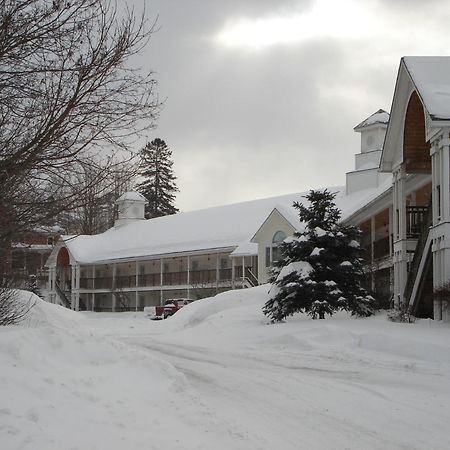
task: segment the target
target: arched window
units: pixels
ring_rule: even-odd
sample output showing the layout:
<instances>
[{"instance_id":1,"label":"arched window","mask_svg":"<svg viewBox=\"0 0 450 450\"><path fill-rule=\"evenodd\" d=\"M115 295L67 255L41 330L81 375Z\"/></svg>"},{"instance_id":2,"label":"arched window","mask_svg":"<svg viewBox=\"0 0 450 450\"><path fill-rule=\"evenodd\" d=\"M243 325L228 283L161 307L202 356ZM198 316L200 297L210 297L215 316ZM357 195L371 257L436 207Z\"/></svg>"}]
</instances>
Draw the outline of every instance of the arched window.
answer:
<instances>
[{"instance_id":1,"label":"arched window","mask_svg":"<svg viewBox=\"0 0 450 450\"><path fill-rule=\"evenodd\" d=\"M285 233L282 231L277 231L274 235L272 241L273 244L279 244L283 242L286 238L286 233Z\"/></svg>"},{"instance_id":2,"label":"arched window","mask_svg":"<svg viewBox=\"0 0 450 450\"><path fill-rule=\"evenodd\" d=\"M286 239L287 235L282 231L278 231L273 235L271 247L266 247L266 267L270 267L282 257L280 252L279 245Z\"/></svg>"}]
</instances>

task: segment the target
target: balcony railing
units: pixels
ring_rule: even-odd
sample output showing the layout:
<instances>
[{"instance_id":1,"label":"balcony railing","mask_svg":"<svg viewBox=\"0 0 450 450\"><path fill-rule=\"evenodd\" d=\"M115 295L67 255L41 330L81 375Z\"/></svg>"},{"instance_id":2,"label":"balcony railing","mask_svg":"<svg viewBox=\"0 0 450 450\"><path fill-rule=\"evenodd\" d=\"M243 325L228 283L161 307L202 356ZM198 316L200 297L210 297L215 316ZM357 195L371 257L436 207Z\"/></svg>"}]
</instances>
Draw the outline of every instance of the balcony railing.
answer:
<instances>
[{"instance_id":1,"label":"balcony railing","mask_svg":"<svg viewBox=\"0 0 450 450\"><path fill-rule=\"evenodd\" d=\"M232 271L230 267L226 269L218 269L190 271L188 284L188 271L176 272L169 272L163 273L163 286L190 285L214 283L217 281L227 281L232 279ZM96 278L84 277L80 279L80 289L107 289L109 290L113 288L113 277L102 277ZM161 273L153 273L151 274L138 274L138 287L152 287L161 286ZM115 279L115 288L123 289L136 287L136 275L130 275L128 276L117 276ZM236 267L236 278L242 277L242 267Z\"/></svg>"},{"instance_id":2,"label":"balcony railing","mask_svg":"<svg viewBox=\"0 0 450 450\"><path fill-rule=\"evenodd\" d=\"M406 223L407 239L417 239L420 235L422 224L424 223L425 219L428 209L428 207L418 206L406 206Z\"/></svg>"},{"instance_id":3,"label":"balcony railing","mask_svg":"<svg viewBox=\"0 0 450 450\"><path fill-rule=\"evenodd\" d=\"M150 274L140 274L138 277L138 285L142 287L149 286L159 286L161 283L161 274L159 273L154 273Z\"/></svg>"},{"instance_id":4,"label":"balcony railing","mask_svg":"<svg viewBox=\"0 0 450 450\"><path fill-rule=\"evenodd\" d=\"M187 284L187 271L182 271L184 272L171 272L163 273L163 285L171 285L169 286L178 285L183 285Z\"/></svg>"}]
</instances>

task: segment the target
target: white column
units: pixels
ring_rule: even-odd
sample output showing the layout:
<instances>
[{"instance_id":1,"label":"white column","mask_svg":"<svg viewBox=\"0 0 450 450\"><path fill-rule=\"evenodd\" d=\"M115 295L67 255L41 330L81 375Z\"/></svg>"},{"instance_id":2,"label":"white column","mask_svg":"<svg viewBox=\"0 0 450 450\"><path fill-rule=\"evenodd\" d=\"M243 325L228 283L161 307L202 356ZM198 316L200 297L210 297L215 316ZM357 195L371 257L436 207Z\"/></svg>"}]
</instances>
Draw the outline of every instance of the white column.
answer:
<instances>
[{"instance_id":1,"label":"white column","mask_svg":"<svg viewBox=\"0 0 450 450\"><path fill-rule=\"evenodd\" d=\"M216 291L218 291L219 281L220 272L219 263L219 253L217 253L216 256Z\"/></svg>"},{"instance_id":2,"label":"white column","mask_svg":"<svg viewBox=\"0 0 450 450\"><path fill-rule=\"evenodd\" d=\"M190 255L187 255L187 290L187 298L190 298Z\"/></svg>"},{"instance_id":3,"label":"white column","mask_svg":"<svg viewBox=\"0 0 450 450\"><path fill-rule=\"evenodd\" d=\"M161 257L160 262L160 288L161 286L160 293L160 305L162 306L164 305L163 294L163 288L162 290L163 282L164 268L163 264L163 260Z\"/></svg>"},{"instance_id":4,"label":"white column","mask_svg":"<svg viewBox=\"0 0 450 450\"><path fill-rule=\"evenodd\" d=\"M407 274L407 265L408 259L406 233L406 211L405 174L404 170L401 166L394 174L393 181L393 206L394 246L394 303L397 308L403 306L405 301L404 296L404 291L406 286Z\"/></svg>"},{"instance_id":5,"label":"white column","mask_svg":"<svg viewBox=\"0 0 450 450\"><path fill-rule=\"evenodd\" d=\"M450 147L449 130L444 130L440 136L433 142L430 152L432 160L433 226L431 230L433 261L433 285L434 289L438 288L450 281ZM434 318L437 320L450 321L449 307L448 303L438 300L434 300Z\"/></svg>"},{"instance_id":6,"label":"white column","mask_svg":"<svg viewBox=\"0 0 450 450\"><path fill-rule=\"evenodd\" d=\"M116 265L117 264L113 263L112 280L112 311L115 312L116 310L116 296L115 292L116 284Z\"/></svg>"},{"instance_id":7,"label":"white column","mask_svg":"<svg viewBox=\"0 0 450 450\"><path fill-rule=\"evenodd\" d=\"M135 263L135 284L136 288L135 295L135 309L136 313L138 309L138 301L139 293L138 289L139 285L139 263L137 260Z\"/></svg>"},{"instance_id":8,"label":"white column","mask_svg":"<svg viewBox=\"0 0 450 450\"><path fill-rule=\"evenodd\" d=\"M232 289L235 289L235 260L232 256L231 260L232 268L232 276L231 274L232 282Z\"/></svg>"},{"instance_id":9,"label":"white column","mask_svg":"<svg viewBox=\"0 0 450 450\"><path fill-rule=\"evenodd\" d=\"M243 256L242 259L242 288L246 287L245 286L245 256Z\"/></svg>"},{"instance_id":10,"label":"white column","mask_svg":"<svg viewBox=\"0 0 450 450\"><path fill-rule=\"evenodd\" d=\"M372 291L375 291L375 268L374 264L375 258L374 252L375 248L374 241L375 243L375 216L371 216L371 233L370 237L371 241L371 262L372 266L371 275L371 287Z\"/></svg>"},{"instance_id":11,"label":"white column","mask_svg":"<svg viewBox=\"0 0 450 450\"><path fill-rule=\"evenodd\" d=\"M92 291L93 289L92 296L92 303L91 307L93 312L95 309L95 292L96 285L95 281L96 275L95 265L93 265L92 268Z\"/></svg>"}]
</instances>

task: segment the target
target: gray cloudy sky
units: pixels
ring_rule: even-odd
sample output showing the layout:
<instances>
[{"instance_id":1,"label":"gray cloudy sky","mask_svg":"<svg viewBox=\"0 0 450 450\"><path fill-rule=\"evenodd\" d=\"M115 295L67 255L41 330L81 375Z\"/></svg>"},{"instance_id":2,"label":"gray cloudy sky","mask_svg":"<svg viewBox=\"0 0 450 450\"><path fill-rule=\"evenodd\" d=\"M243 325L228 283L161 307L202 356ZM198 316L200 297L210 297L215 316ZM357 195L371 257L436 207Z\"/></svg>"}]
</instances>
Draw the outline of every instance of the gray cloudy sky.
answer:
<instances>
[{"instance_id":1,"label":"gray cloudy sky","mask_svg":"<svg viewBox=\"0 0 450 450\"><path fill-rule=\"evenodd\" d=\"M183 211L345 183L345 172L353 169L353 155L359 150L359 135L353 132L353 127L379 108L390 109L400 57L406 55L444 55L450 48L450 0L216 0L145 0L147 16L158 17L159 32L155 33L143 56L142 64L156 72L159 96L166 101L156 128L147 139L163 138L173 152L179 189L176 205ZM143 0L128 0L140 10Z\"/></svg>"}]
</instances>

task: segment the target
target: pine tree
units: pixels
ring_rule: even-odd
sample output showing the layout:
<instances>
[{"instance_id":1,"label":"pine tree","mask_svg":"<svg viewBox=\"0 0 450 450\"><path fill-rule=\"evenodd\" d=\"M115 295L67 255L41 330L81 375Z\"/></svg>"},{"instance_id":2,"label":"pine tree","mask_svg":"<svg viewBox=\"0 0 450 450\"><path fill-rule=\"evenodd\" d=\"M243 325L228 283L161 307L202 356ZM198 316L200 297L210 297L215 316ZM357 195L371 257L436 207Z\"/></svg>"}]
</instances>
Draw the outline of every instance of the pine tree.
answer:
<instances>
[{"instance_id":1,"label":"pine tree","mask_svg":"<svg viewBox=\"0 0 450 450\"><path fill-rule=\"evenodd\" d=\"M175 198L175 194L178 190L175 182L176 178L172 168L173 164L171 151L162 139L156 138L145 146L140 152L141 158L141 167L140 174L145 180L135 188L149 201L146 211L146 218L152 218L178 213L178 209L173 205Z\"/></svg>"},{"instance_id":2,"label":"pine tree","mask_svg":"<svg viewBox=\"0 0 450 450\"><path fill-rule=\"evenodd\" d=\"M368 316L373 314L374 300L362 286L363 276L361 253L362 251L358 242L359 230L355 227L339 224L340 212L334 203L335 194L328 191L311 191L305 197L309 202L309 207L297 202L293 205L299 212L300 221L305 224L304 231L298 232L281 244L282 258L275 269L275 278L270 293L270 297L262 310L274 323L298 312L306 313L313 318L325 319L325 313L330 315L339 310L344 310L359 316Z\"/></svg>"}]
</instances>

